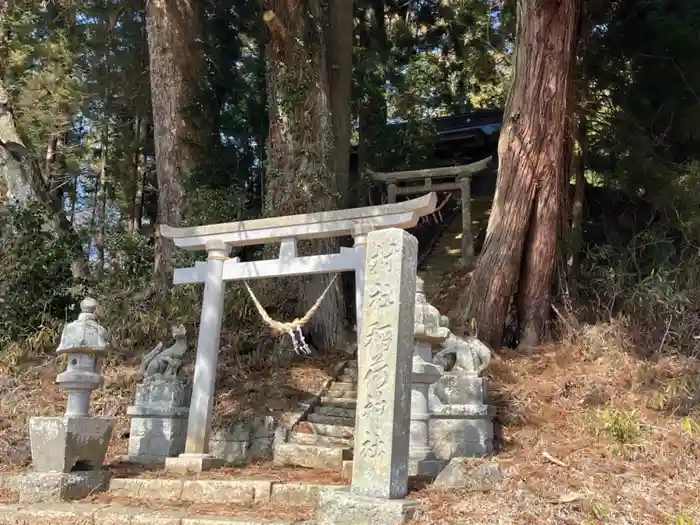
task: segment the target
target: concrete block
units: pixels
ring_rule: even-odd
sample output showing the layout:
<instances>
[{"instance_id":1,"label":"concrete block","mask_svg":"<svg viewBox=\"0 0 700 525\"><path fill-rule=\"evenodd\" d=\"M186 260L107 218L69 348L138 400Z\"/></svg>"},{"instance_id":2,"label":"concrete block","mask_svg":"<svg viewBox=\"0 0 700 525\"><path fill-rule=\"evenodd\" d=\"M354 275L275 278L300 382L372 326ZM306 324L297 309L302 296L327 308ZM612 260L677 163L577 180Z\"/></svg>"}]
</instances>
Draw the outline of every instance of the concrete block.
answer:
<instances>
[{"instance_id":1,"label":"concrete block","mask_svg":"<svg viewBox=\"0 0 700 525\"><path fill-rule=\"evenodd\" d=\"M104 508L104 505L81 504L77 505L51 503L53 504L37 504L22 508L17 512L15 524L26 524L39 525L94 525L94 515L97 510Z\"/></svg>"},{"instance_id":2,"label":"concrete block","mask_svg":"<svg viewBox=\"0 0 700 525\"><path fill-rule=\"evenodd\" d=\"M356 410L353 408L347 408L335 406L327 405L322 405L315 408L314 412L321 415L334 416L338 417L347 418L354 420L356 416Z\"/></svg>"},{"instance_id":3,"label":"concrete block","mask_svg":"<svg viewBox=\"0 0 700 525\"><path fill-rule=\"evenodd\" d=\"M199 503L218 503L222 504L239 503L252 503L255 498L255 488L243 482L241 483L234 481L194 480L186 480L183 487L181 500Z\"/></svg>"},{"instance_id":4,"label":"concrete block","mask_svg":"<svg viewBox=\"0 0 700 525\"><path fill-rule=\"evenodd\" d=\"M174 479L142 479L138 489L138 498L149 499L172 500L177 500L181 498L183 494L183 490L184 480Z\"/></svg>"},{"instance_id":5,"label":"concrete block","mask_svg":"<svg viewBox=\"0 0 700 525\"><path fill-rule=\"evenodd\" d=\"M307 445L292 443L281 443L275 447L273 463L277 466L298 466L310 468L337 470L341 468L343 459L348 459L350 450L336 447L329 447L314 445Z\"/></svg>"},{"instance_id":6,"label":"concrete block","mask_svg":"<svg viewBox=\"0 0 700 525\"><path fill-rule=\"evenodd\" d=\"M355 430L353 427L341 426L330 424L310 423L310 426L313 432L324 436L342 438L350 439L355 437Z\"/></svg>"},{"instance_id":7,"label":"concrete block","mask_svg":"<svg viewBox=\"0 0 700 525\"><path fill-rule=\"evenodd\" d=\"M317 445L330 447L353 448L353 440L350 438L340 438L329 436L324 436L312 433L296 432L292 432L289 436L289 443L293 443L305 445Z\"/></svg>"}]
</instances>

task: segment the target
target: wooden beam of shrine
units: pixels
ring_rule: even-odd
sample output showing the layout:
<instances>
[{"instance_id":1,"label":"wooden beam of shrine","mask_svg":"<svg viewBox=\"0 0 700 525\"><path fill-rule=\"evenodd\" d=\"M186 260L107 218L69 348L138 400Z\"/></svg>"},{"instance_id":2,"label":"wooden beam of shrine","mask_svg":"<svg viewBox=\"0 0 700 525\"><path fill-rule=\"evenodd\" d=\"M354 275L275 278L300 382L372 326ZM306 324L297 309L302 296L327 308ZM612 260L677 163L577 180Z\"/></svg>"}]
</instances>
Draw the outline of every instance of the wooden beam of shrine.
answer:
<instances>
[{"instance_id":1,"label":"wooden beam of shrine","mask_svg":"<svg viewBox=\"0 0 700 525\"><path fill-rule=\"evenodd\" d=\"M410 195L428 192L433 192L456 191L462 188L459 182L451 182L449 183L426 184L413 186L402 186L396 188L396 195Z\"/></svg>"}]
</instances>

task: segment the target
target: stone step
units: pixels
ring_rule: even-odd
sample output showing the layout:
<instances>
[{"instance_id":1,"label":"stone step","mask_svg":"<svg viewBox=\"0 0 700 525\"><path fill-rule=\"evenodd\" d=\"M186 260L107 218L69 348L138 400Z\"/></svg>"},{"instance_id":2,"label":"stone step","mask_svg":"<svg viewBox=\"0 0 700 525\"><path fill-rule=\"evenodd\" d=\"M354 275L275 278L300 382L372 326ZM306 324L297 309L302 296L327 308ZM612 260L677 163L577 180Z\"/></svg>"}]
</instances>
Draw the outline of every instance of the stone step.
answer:
<instances>
[{"instance_id":1,"label":"stone step","mask_svg":"<svg viewBox=\"0 0 700 525\"><path fill-rule=\"evenodd\" d=\"M331 389L348 389L352 390L356 389L356 383L354 382L342 381L336 381L331 384Z\"/></svg>"},{"instance_id":2,"label":"stone step","mask_svg":"<svg viewBox=\"0 0 700 525\"><path fill-rule=\"evenodd\" d=\"M322 405L314 408L315 413L323 415L334 416L353 419L354 420L356 416L356 410L353 408L346 408L334 406Z\"/></svg>"},{"instance_id":3,"label":"stone step","mask_svg":"<svg viewBox=\"0 0 700 525\"><path fill-rule=\"evenodd\" d=\"M325 397L335 399L357 399L357 390L353 388L354 389L334 389L332 386L328 391Z\"/></svg>"},{"instance_id":4,"label":"stone step","mask_svg":"<svg viewBox=\"0 0 700 525\"><path fill-rule=\"evenodd\" d=\"M321 400L321 405L326 406L342 408L355 409L357 404L356 399L352 398L341 398L323 397Z\"/></svg>"},{"instance_id":5,"label":"stone step","mask_svg":"<svg viewBox=\"0 0 700 525\"><path fill-rule=\"evenodd\" d=\"M273 462L274 466L296 466L321 469L339 470L343 467L343 462L352 458L352 448L329 447L316 445L309 445L294 443L279 443L274 447Z\"/></svg>"},{"instance_id":6,"label":"stone step","mask_svg":"<svg viewBox=\"0 0 700 525\"><path fill-rule=\"evenodd\" d=\"M345 375L340 376L339 378L340 382L344 383L348 383L356 386L357 382L357 378L356 377L348 376L344 374Z\"/></svg>"},{"instance_id":7,"label":"stone step","mask_svg":"<svg viewBox=\"0 0 700 525\"><path fill-rule=\"evenodd\" d=\"M317 434L324 436L330 437L345 438L349 439L354 438L355 432L354 427L330 424L312 423L307 422L310 426L311 430Z\"/></svg>"},{"instance_id":8,"label":"stone step","mask_svg":"<svg viewBox=\"0 0 700 525\"><path fill-rule=\"evenodd\" d=\"M195 510L175 505L170 508L150 508L138 505L127 506L112 502L108 504L100 501L96 503L74 502L26 505L0 504L0 522L5 525L44 524L58 525L97 524L108 523L177 524L184 523L202 525L288 525L302 521L277 520L273 521L242 516L231 516L199 514ZM279 512L281 503L260 505L260 509L267 508L269 512L275 508Z\"/></svg>"},{"instance_id":9,"label":"stone step","mask_svg":"<svg viewBox=\"0 0 700 525\"><path fill-rule=\"evenodd\" d=\"M315 413L308 414L307 420L311 423L316 424L330 425L350 427L354 427L355 423L355 419L353 418L332 416L328 415L323 415Z\"/></svg>"},{"instance_id":10,"label":"stone step","mask_svg":"<svg viewBox=\"0 0 700 525\"><path fill-rule=\"evenodd\" d=\"M352 438L346 438L327 436L317 434L301 432L292 432L289 436L289 442L306 445L318 445L330 447L352 448L354 444Z\"/></svg>"}]
</instances>

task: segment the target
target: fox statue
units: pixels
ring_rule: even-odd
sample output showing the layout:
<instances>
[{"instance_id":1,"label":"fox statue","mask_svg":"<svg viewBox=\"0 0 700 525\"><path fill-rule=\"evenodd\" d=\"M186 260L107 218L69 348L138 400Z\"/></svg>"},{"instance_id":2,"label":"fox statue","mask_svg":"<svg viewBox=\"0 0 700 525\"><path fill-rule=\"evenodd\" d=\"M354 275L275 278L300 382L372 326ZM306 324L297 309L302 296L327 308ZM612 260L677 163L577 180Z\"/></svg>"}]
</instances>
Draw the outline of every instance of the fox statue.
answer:
<instances>
[{"instance_id":1,"label":"fox statue","mask_svg":"<svg viewBox=\"0 0 700 525\"><path fill-rule=\"evenodd\" d=\"M180 325L172 328L172 335L175 340L173 345L164 350L162 342L144 356L141 361L140 370L144 378L151 377L161 377L167 379L174 379L179 375L182 365L182 359L187 350L186 331L184 325Z\"/></svg>"}]
</instances>

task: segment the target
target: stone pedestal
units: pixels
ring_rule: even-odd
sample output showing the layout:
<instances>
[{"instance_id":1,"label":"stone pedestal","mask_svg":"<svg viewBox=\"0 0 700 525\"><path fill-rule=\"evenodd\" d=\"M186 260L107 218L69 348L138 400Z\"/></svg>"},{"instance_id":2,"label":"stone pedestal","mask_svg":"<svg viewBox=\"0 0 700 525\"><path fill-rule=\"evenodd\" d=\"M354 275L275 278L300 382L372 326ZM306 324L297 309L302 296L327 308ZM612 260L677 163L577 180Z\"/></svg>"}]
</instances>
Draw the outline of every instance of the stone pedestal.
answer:
<instances>
[{"instance_id":1,"label":"stone pedestal","mask_svg":"<svg viewBox=\"0 0 700 525\"><path fill-rule=\"evenodd\" d=\"M417 342L414 349L411 390L411 410L409 460L409 475L428 476L434 477L438 475L444 464L436 460L431 448L429 440L429 427L430 415L428 398L430 385L440 377L440 369L428 361L431 357L431 346L425 343Z\"/></svg>"},{"instance_id":2,"label":"stone pedestal","mask_svg":"<svg viewBox=\"0 0 700 525\"><path fill-rule=\"evenodd\" d=\"M431 447L438 460L446 461L458 457L480 457L493 452L493 408L484 403L487 399L487 380L477 376L466 376L458 372L446 372L431 389L431 418L430 425ZM446 404L444 400L451 401Z\"/></svg>"},{"instance_id":3,"label":"stone pedestal","mask_svg":"<svg viewBox=\"0 0 700 525\"><path fill-rule=\"evenodd\" d=\"M200 473L204 471L216 469L220 468L224 466L224 460L213 456L209 453L205 454L184 453L176 457L166 458L165 465L165 470L170 472L183 474L184 473Z\"/></svg>"},{"instance_id":4,"label":"stone pedestal","mask_svg":"<svg viewBox=\"0 0 700 525\"><path fill-rule=\"evenodd\" d=\"M127 408L127 413L131 419L129 446L127 460L133 462L149 464L164 462L167 457L175 457L184 452L186 438L189 395L186 382L181 378L167 380L156 376L147 378L137 386L134 405Z\"/></svg>"},{"instance_id":5,"label":"stone pedestal","mask_svg":"<svg viewBox=\"0 0 700 525\"><path fill-rule=\"evenodd\" d=\"M33 467L36 472L44 472L67 473L76 471L95 470L102 469L105 456L116 420L112 418L101 418L64 416L62 417L36 417L30 418L29 428Z\"/></svg>"},{"instance_id":6,"label":"stone pedestal","mask_svg":"<svg viewBox=\"0 0 700 525\"><path fill-rule=\"evenodd\" d=\"M319 505L315 523L319 525L401 525L411 519L419 506L419 502L403 499L392 500L375 498L356 495L347 490L338 490L336 491L322 491L319 496Z\"/></svg>"},{"instance_id":7,"label":"stone pedestal","mask_svg":"<svg viewBox=\"0 0 700 525\"><path fill-rule=\"evenodd\" d=\"M430 476L437 476L443 466L442 462L435 461L429 442L429 387L441 377L442 369L432 363L432 346L444 344L450 334L446 321L437 309L427 302L424 292L424 281L417 277L416 288L414 332L414 346L412 362L411 391L411 412L409 458L409 475Z\"/></svg>"}]
</instances>

